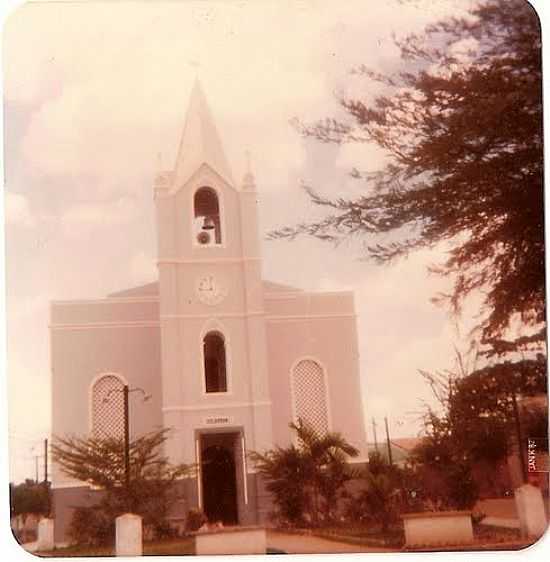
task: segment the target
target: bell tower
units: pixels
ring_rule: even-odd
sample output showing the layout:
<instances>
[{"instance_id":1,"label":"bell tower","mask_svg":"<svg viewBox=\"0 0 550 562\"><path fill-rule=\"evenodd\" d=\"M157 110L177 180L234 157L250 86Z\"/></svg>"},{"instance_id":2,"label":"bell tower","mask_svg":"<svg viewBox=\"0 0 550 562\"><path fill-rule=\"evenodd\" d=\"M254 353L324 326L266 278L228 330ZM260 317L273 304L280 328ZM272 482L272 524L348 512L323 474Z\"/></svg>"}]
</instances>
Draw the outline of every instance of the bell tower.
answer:
<instances>
[{"instance_id":1,"label":"bell tower","mask_svg":"<svg viewBox=\"0 0 550 562\"><path fill-rule=\"evenodd\" d=\"M257 208L257 194L254 178L249 168L239 186L235 183L201 85L197 80L193 86L174 170L158 172L154 185L158 242L158 259L161 339L163 412L164 426L173 428L165 451L173 462L200 463L205 436L213 433L236 436L235 463L242 471L240 512L247 513L249 499L245 450L264 450L272 446L272 425L268 378L268 366ZM197 501L200 508L204 493L200 475L197 480Z\"/></svg>"}]
</instances>

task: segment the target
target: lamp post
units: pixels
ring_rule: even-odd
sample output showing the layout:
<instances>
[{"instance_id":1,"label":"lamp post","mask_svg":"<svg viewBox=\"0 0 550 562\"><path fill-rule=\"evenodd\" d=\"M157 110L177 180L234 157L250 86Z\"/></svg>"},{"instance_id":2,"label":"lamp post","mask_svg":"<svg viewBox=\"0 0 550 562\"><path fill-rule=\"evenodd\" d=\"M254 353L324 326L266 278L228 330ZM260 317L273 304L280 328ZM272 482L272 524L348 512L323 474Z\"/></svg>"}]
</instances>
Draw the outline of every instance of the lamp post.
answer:
<instances>
[{"instance_id":1,"label":"lamp post","mask_svg":"<svg viewBox=\"0 0 550 562\"><path fill-rule=\"evenodd\" d=\"M124 427L124 460L125 482L126 489L129 490L130 482L130 447L129 406L129 394L133 392L141 392L143 396L143 401L145 402L151 398L151 395L146 393L143 389L138 387L130 389L126 383L122 389L111 389L104 398L104 402L108 402L111 394L115 392L123 392L123 405Z\"/></svg>"}]
</instances>

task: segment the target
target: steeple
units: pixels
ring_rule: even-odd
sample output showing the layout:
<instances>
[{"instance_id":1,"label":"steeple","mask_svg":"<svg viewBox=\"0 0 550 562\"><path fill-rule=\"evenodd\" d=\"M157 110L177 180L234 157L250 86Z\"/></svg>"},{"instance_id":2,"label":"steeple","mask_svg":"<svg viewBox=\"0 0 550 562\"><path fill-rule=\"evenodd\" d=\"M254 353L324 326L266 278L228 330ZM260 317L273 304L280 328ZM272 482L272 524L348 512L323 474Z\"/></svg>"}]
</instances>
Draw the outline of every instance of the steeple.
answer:
<instances>
[{"instance_id":1,"label":"steeple","mask_svg":"<svg viewBox=\"0 0 550 562\"><path fill-rule=\"evenodd\" d=\"M191 94L183 131L176 160L174 171L174 185L177 190L197 171L202 164L207 164L227 182L234 186L231 171L226 158L218 132L216 128L207 102L199 80L196 78Z\"/></svg>"}]
</instances>

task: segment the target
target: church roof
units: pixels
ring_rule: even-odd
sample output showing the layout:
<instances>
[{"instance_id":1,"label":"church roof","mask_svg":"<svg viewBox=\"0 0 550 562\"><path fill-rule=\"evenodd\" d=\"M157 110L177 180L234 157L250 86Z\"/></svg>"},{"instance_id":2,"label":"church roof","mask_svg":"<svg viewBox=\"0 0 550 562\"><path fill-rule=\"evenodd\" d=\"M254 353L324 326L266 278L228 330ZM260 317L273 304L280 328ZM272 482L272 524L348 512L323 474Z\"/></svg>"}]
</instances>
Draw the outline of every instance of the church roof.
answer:
<instances>
[{"instance_id":1,"label":"church roof","mask_svg":"<svg viewBox=\"0 0 550 562\"><path fill-rule=\"evenodd\" d=\"M159 283L155 281L147 284L143 285L112 293L107 295L108 298L122 298L137 297L158 296L159 292Z\"/></svg>"},{"instance_id":2,"label":"church roof","mask_svg":"<svg viewBox=\"0 0 550 562\"><path fill-rule=\"evenodd\" d=\"M109 298L125 298L140 297L157 296L159 293L159 286L158 282L154 282L113 293L112 293L107 296ZM286 285L263 280L263 286L265 291L270 293L275 292L301 292L301 289Z\"/></svg>"},{"instance_id":3,"label":"church roof","mask_svg":"<svg viewBox=\"0 0 550 562\"><path fill-rule=\"evenodd\" d=\"M302 289L287 285L273 282L269 281L263 280L263 287L266 292L302 292Z\"/></svg>"},{"instance_id":4,"label":"church roof","mask_svg":"<svg viewBox=\"0 0 550 562\"><path fill-rule=\"evenodd\" d=\"M187 182L192 175L204 164L208 165L226 181L233 186L233 180L230 168L223 149L220 137L217 130L205 96L200 83L197 78L191 93L184 126L174 169L174 185L177 189Z\"/></svg>"}]
</instances>

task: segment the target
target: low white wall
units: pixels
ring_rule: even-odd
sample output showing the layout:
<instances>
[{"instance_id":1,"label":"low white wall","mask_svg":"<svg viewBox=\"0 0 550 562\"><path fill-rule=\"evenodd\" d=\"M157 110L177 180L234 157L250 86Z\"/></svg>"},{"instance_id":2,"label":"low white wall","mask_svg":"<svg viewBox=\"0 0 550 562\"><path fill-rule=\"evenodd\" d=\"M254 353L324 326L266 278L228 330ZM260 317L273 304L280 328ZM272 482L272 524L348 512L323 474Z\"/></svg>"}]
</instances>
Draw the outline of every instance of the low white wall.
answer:
<instances>
[{"instance_id":1,"label":"low white wall","mask_svg":"<svg viewBox=\"0 0 550 562\"><path fill-rule=\"evenodd\" d=\"M142 544L143 540L142 533L142 518L134 514L127 513L116 518L116 556L142 556Z\"/></svg>"},{"instance_id":2,"label":"low white wall","mask_svg":"<svg viewBox=\"0 0 550 562\"><path fill-rule=\"evenodd\" d=\"M202 555L241 554L266 554L266 534L265 529L256 527L252 528L240 527L213 531L199 532L195 534L195 555Z\"/></svg>"},{"instance_id":3,"label":"low white wall","mask_svg":"<svg viewBox=\"0 0 550 562\"><path fill-rule=\"evenodd\" d=\"M544 534L548 526L542 493L540 489L530 484L525 484L515 490L515 501L520 523L521 534L525 537L534 538L538 538Z\"/></svg>"},{"instance_id":4,"label":"low white wall","mask_svg":"<svg viewBox=\"0 0 550 562\"><path fill-rule=\"evenodd\" d=\"M53 550L54 546L54 523L53 519L43 518L38 524L38 531L37 544L36 549L39 551Z\"/></svg>"},{"instance_id":5,"label":"low white wall","mask_svg":"<svg viewBox=\"0 0 550 562\"><path fill-rule=\"evenodd\" d=\"M471 512L463 511L455 511L451 512L432 512L407 514L402 516L404 523L406 546L427 546L450 545L459 545L470 544L474 541L471 517Z\"/></svg>"}]
</instances>

